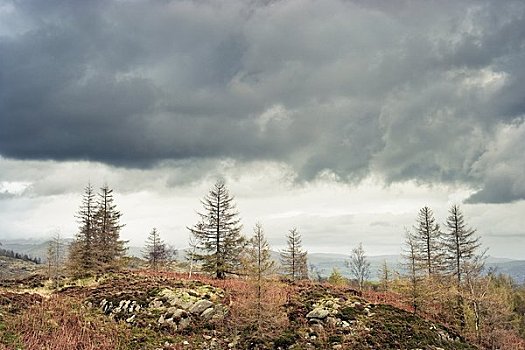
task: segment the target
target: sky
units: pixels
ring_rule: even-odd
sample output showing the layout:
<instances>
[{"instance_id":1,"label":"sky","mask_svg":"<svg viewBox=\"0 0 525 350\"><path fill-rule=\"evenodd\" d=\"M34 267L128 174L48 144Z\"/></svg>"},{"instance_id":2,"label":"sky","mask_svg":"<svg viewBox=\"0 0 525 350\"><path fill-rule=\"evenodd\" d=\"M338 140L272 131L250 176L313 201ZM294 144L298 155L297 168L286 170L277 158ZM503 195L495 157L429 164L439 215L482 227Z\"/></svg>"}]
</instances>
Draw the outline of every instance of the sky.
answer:
<instances>
[{"instance_id":1,"label":"sky","mask_svg":"<svg viewBox=\"0 0 525 350\"><path fill-rule=\"evenodd\" d=\"M287 231L296 226L302 236L304 247L311 252L349 253L360 241L369 255L400 253L405 229L413 227L419 208L429 205L442 225L452 204L460 204L469 225L474 227L491 256L525 259L525 5L523 1L294 0L156 1L124 0L76 1L0 0L0 239L48 237L56 231L69 238L77 232L76 215L84 188L89 182L97 188L107 183L115 192L116 204L123 214L121 236L133 245L142 245L150 229L157 227L163 239L179 249L188 245L188 227L196 223L201 200L218 179L224 179L237 204L246 235L250 235L255 222L260 221L273 248L283 248Z\"/></svg>"}]
</instances>

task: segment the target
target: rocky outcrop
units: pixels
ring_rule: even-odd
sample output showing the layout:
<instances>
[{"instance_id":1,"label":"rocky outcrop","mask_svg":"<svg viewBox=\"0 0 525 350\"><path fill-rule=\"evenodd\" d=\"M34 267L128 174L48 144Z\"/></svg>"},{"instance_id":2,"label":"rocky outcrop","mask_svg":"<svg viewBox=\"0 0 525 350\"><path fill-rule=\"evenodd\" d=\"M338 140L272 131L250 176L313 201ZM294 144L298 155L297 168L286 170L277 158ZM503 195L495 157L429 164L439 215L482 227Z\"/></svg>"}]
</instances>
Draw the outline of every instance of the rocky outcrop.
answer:
<instances>
[{"instance_id":1,"label":"rocky outcrop","mask_svg":"<svg viewBox=\"0 0 525 350\"><path fill-rule=\"evenodd\" d=\"M131 325L159 328L169 328L173 331L185 329L194 322L202 321L207 322L223 319L229 310L221 303L225 293L220 289L205 285L197 286L182 286L178 288L165 288L158 290L153 289L143 293L135 293L138 298L134 298L133 292L125 292L109 295L98 303L92 299L85 303L89 306L96 305L102 312L116 320L125 322Z\"/></svg>"}]
</instances>

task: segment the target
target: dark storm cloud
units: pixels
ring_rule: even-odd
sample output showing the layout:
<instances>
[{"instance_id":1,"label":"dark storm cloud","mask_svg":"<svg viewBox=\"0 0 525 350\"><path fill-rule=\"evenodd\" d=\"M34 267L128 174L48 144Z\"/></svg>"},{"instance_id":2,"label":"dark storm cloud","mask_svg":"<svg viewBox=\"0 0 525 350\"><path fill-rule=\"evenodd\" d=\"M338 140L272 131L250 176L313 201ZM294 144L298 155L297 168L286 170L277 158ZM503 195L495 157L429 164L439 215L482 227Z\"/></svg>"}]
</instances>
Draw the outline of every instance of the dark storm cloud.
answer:
<instances>
[{"instance_id":1,"label":"dark storm cloud","mask_svg":"<svg viewBox=\"0 0 525 350\"><path fill-rule=\"evenodd\" d=\"M523 130L525 78L525 4L521 1L479 1L406 3L402 1L306 1L265 2L232 0L223 2L166 1L162 2L118 1L38 1L0 1L0 35L0 155L17 159L93 160L126 167L152 166L164 160L187 161L231 158L239 161L264 160L290 163L303 181L328 173L343 181L358 181L373 172L392 182L409 180L467 184L481 190L471 198L471 202L506 202L525 198L524 155L507 147L505 140L512 134L518 147Z\"/></svg>"}]
</instances>

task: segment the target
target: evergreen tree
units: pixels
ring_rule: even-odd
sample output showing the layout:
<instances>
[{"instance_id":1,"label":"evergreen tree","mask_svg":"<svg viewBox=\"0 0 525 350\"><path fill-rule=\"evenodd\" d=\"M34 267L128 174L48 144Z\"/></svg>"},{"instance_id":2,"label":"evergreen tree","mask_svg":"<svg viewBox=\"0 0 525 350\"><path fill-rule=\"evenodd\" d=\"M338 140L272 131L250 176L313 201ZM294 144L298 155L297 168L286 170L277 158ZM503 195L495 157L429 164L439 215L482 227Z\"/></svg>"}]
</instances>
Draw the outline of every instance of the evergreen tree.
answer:
<instances>
[{"instance_id":1,"label":"evergreen tree","mask_svg":"<svg viewBox=\"0 0 525 350\"><path fill-rule=\"evenodd\" d=\"M79 223L79 230L69 248L67 267L73 275L81 276L82 275L88 275L94 272L95 268L97 251L94 249L95 233L95 213L96 209L95 194L92 186L89 184L85 187L81 205L76 216Z\"/></svg>"},{"instance_id":2,"label":"evergreen tree","mask_svg":"<svg viewBox=\"0 0 525 350\"><path fill-rule=\"evenodd\" d=\"M365 281L369 278L370 272L370 264L367 259L361 242L357 247L353 249L348 262L348 267L349 265L351 275L354 277L358 284L359 289L362 290L364 286Z\"/></svg>"},{"instance_id":3,"label":"evergreen tree","mask_svg":"<svg viewBox=\"0 0 525 350\"><path fill-rule=\"evenodd\" d=\"M119 222L122 215L117 209L114 203L113 190L106 185L100 189L97 202L97 208L94 217L94 240L93 245L97 253L97 259L99 266L99 270L104 271L113 271L118 269L121 264L121 259L125 254L125 241L120 240L120 231L123 226Z\"/></svg>"},{"instance_id":4,"label":"evergreen tree","mask_svg":"<svg viewBox=\"0 0 525 350\"><path fill-rule=\"evenodd\" d=\"M443 249L443 235L438 224L435 221L432 210L426 206L419 210L416 227L414 225L414 235L412 236L416 250L416 255L415 255L419 268L426 270L428 277L441 273L445 267L445 257Z\"/></svg>"},{"instance_id":5,"label":"evergreen tree","mask_svg":"<svg viewBox=\"0 0 525 350\"><path fill-rule=\"evenodd\" d=\"M241 254L244 248L245 240L241 233L242 226L238 217L239 213L235 210L234 197L230 195L228 189L223 181L218 181L201 202L204 209L203 213L198 213L200 217L199 223L189 229L195 237L197 248L194 256L194 260L202 262L202 270L213 273L219 279L225 279L227 274L237 274L240 266Z\"/></svg>"},{"instance_id":6,"label":"evergreen tree","mask_svg":"<svg viewBox=\"0 0 525 350\"><path fill-rule=\"evenodd\" d=\"M149 235L144 248L143 252L143 257L148 263L149 267L156 271L160 267L164 266L168 260L170 254L169 250L166 245L161 239L159 234L156 228L153 228Z\"/></svg>"},{"instance_id":7,"label":"evergreen tree","mask_svg":"<svg viewBox=\"0 0 525 350\"><path fill-rule=\"evenodd\" d=\"M465 223L464 217L458 205L453 205L449 211L449 215L446 222L446 226L448 230L445 234L445 247L447 251L447 260L449 269L454 276L456 276L458 286L460 285L465 271L476 256L476 251L480 246L479 237L474 237L476 230L468 227Z\"/></svg>"},{"instance_id":8,"label":"evergreen tree","mask_svg":"<svg viewBox=\"0 0 525 350\"><path fill-rule=\"evenodd\" d=\"M280 259L284 275L288 278L293 281L304 279L308 279L307 252L302 250L302 240L297 228L292 228L287 236L287 246L284 250L280 252Z\"/></svg>"}]
</instances>

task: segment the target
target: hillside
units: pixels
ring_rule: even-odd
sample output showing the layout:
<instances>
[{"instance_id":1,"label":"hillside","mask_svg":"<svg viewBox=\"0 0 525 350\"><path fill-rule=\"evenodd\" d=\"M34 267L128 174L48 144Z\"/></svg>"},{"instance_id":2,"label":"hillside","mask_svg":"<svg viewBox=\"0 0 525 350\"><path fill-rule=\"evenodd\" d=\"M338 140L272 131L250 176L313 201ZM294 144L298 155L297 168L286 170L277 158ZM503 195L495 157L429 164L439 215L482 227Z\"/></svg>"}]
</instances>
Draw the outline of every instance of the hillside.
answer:
<instances>
[{"instance_id":1,"label":"hillside","mask_svg":"<svg viewBox=\"0 0 525 350\"><path fill-rule=\"evenodd\" d=\"M0 284L5 280L9 280L25 278L35 274L43 269L43 266L30 261L27 261L4 256L0 256Z\"/></svg>"},{"instance_id":2,"label":"hillside","mask_svg":"<svg viewBox=\"0 0 525 350\"><path fill-rule=\"evenodd\" d=\"M275 282L268 291L261 322L257 323L251 289L245 282L238 280L217 281L208 279L188 280L180 274L129 273L107 276L97 281L89 280L78 281L52 294L33 279L19 282L0 290L0 329L5 330L0 337L0 349L15 349L22 345L26 349L147 349L374 349L476 349L454 333L441 326L389 305L370 303L353 290L318 284L289 285Z\"/></svg>"}]
</instances>

